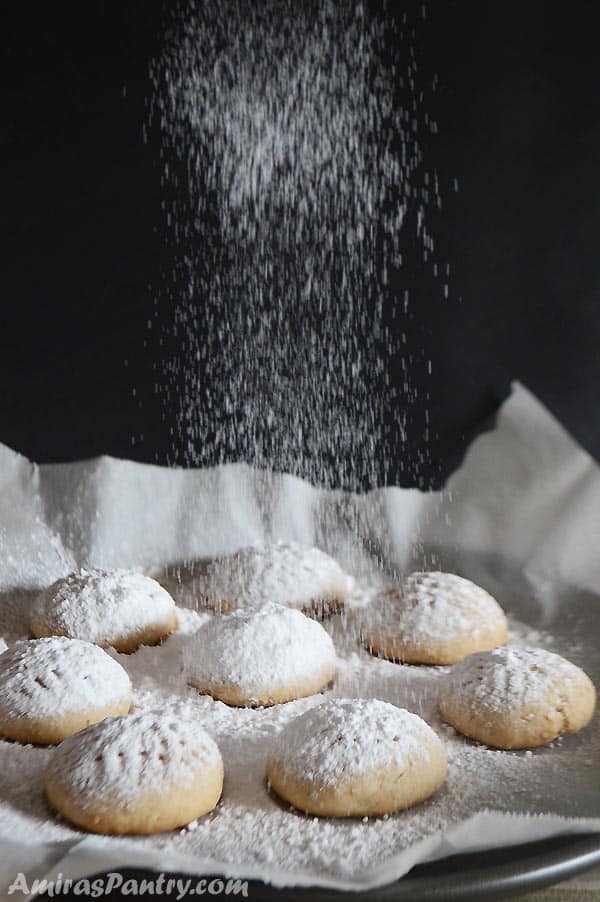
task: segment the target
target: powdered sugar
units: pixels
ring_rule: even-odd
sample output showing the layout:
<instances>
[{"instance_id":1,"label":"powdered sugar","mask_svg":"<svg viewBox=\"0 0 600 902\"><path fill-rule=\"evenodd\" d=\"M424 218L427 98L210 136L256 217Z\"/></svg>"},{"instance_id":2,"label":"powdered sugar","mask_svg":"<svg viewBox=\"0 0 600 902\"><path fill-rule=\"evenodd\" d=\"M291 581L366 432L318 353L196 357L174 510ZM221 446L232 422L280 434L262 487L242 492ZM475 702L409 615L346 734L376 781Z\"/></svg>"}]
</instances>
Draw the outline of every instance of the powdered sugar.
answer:
<instances>
[{"instance_id":1,"label":"powdered sugar","mask_svg":"<svg viewBox=\"0 0 600 902\"><path fill-rule=\"evenodd\" d=\"M383 701L358 699L331 699L314 708L291 722L280 734L271 755L288 774L298 780L307 780L321 787L333 787L355 778L374 774L389 767L405 768L412 761L426 761L429 756L428 748L439 743L437 736L420 717Z\"/></svg>"},{"instance_id":2,"label":"powdered sugar","mask_svg":"<svg viewBox=\"0 0 600 902\"><path fill-rule=\"evenodd\" d=\"M129 698L131 694L131 682L126 671L98 646L83 641L61 637L16 642L0 656L0 718L28 717L33 719L42 718L58 718L73 712L94 708L102 708Z\"/></svg>"},{"instance_id":3,"label":"powdered sugar","mask_svg":"<svg viewBox=\"0 0 600 902\"><path fill-rule=\"evenodd\" d=\"M451 573L431 572L418 572L410 575L400 584L379 595L365 611L363 624L365 630L389 632L393 635L399 632L406 641L419 642L450 640L461 635L477 636L494 626L503 627L506 622L503 611L493 597L483 589L469 580Z\"/></svg>"},{"instance_id":4,"label":"powdered sugar","mask_svg":"<svg viewBox=\"0 0 600 902\"><path fill-rule=\"evenodd\" d=\"M296 610L273 604L268 604L255 611L238 611L212 618L191 637L184 649L184 666L188 679L198 687L219 686L234 687L242 691L250 700L260 698L281 689L301 687L304 682L324 677L327 681L333 674L336 663L336 655L331 638L320 624Z\"/></svg>"},{"instance_id":5,"label":"powdered sugar","mask_svg":"<svg viewBox=\"0 0 600 902\"><path fill-rule=\"evenodd\" d=\"M447 298L449 266L435 257L430 214L441 206L441 179L433 164L424 162L437 128L424 107L436 84L417 70L415 22L364 2L206 0L201 2L169 3L172 18L162 53L151 68L154 85L149 117L160 129L165 216L174 259L157 292L157 313L174 310L167 328L176 341L161 341L158 388L181 436L171 452L189 465L233 459L311 477L311 481L352 487L377 485L377 469L397 472L407 465L418 471L420 461L385 457L389 429L397 433L399 446L412 416L428 431L426 404L415 407L414 371L431 367L423 351L406 348L410 279L395 280L410 259L430 273L432 291Z\"/></svg>"},{"instance_id":6,"label":"powdered sugar","mask_svg":"<svg viewBox=\"0 0 600 902\"><path fill-rule=\"evenodd\" d=\"M71 636L100 644L108 644L131 633L153 628L173 618L175 607L172 598L156 581L140 573L124 570L83 569L56 582L47 590L41 593L32 613L32 620L37 632Z\"/></svg>"},{"instance_id":7,"label":"powdered sugar","mask_svg":"<svg viewBox=\"0 0 600 902\"><path fill-rule=\"evenodd\" d=\"M204 769L215 767L221 761L217 745L196 721L177 718L169 713L161 715L141 712L136 714L108 718L65 740L54 752L48 765L47 774L60 781L67 779L73 797L81 807L101 808L104 800L113 807L139 797L142 793L168 789L169 785L183 786L191 781Z\"/></svg>"},{"instance_id":8,"label":"powdered sugar","mask_svg":"<svg viewBox=\"0 0 600 902\"><path fill-rule=\"evenodd\" d=\"M195 829L131 840L139 853L166 862L171 852L199 861L222 862L236 868L238 873L276 874L281 882L293 882L311 877L311 882L345 881L354 888L369 880L378 882L377 873L405 848L486 808L509 812L553 811L571 817L596 815L594 797L589 796L589 761L600 766L600 737L597 720L594 727L551 748L536 750L530 758L520 753L503 753L472 744L442 723L437 713L438 691L452 669L401 665L378 659L358 647L353 629L344 630L339 617L326 621L323 627L335 636L339 670L334 685L325 695L376 697L421 714L441 737L451 766L446 783L432 799L409 811L363 823L311 818L290 811L265 790L265 766L281 731L297 717L323 702L320 695L264 709L233 708L191 689L179 665L182 645L189 637L178 632L158 647L143 647L130 656L110 652L128 671L133 682L135 710L160 719L165 715L208 732L217 742L225 764L225 793L216 810L195 822ZM49 750L0 741L0 832L18 841L68 842L81 839L81 833L49 811L43 795L41 773L50 756ZM546 633L512 624L519 642L549 642ZM185 629L188 633L213 617L187 612ZM117 857L124 855L116 839L109 840ZM567 768L572 779L563 780Z\"/></svg>"},{"instance_id":9,"label":"powdered sugar","mask_svg":"<svg viewBox=\"0 0 600 902\"><path fill-rule=\"evenodd\" d=\"M506 647L472 655L465 659L450 672L449 680L444 690L455 700L461 700L464 705L475 709L499 712L515 712L528 706L542 707L547 704L549 695L554 698L557 687L579 681L582 677L581 670L559 655L540 649Z\"/></svg>"},{"instance_id":10,"label":"powdered sugar","mask_svg":"<svg viewBox=\"0 0 600 902\"><path fill-rule=\"evenodd\" d=\"M336 602L342 604L354 589L354 580L344 572L335 560L316 547L305 547L295 543L279 543L245 547L230 555L219 558L209 565L204 583L200 582L199 591L214 603L230 607L256 606L268 602L303 608Z\"/></svg>"}]
</instances>

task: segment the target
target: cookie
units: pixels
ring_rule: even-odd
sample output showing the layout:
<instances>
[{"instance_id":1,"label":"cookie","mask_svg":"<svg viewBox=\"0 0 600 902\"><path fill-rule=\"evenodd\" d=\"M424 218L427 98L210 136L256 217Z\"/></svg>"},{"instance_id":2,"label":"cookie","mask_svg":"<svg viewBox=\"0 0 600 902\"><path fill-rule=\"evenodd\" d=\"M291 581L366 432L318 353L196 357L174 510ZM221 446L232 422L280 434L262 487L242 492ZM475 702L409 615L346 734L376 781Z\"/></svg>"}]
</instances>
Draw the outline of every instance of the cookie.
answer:
<instances>
[{"instance_id":1,"label":"cookie","mask_svg":"<svg viewBox=\"0 0 600 902\"><path fill-rule=\"evenodd\" d=\"M269 706L321 692L335 675L337 658L331 638L322 626L299 611L269 603L256 611L237 611L214 617L191 636L183 650L184 667L189 683L200 691L233 706Z\"/></svg>"},{"instance_id":2,"label":"cookie","mask_svg":"<svg viewBox=\"0 0 600 902\"><path fill-rule=\"evenodd\" d=\"M32 612L30 624L33 635L39 637L58 635L85 640L104 647L113 646L117 651L129 653L135 651L140 645L155 644L177 628L176 608L173 599L156 581L139 573L122 570L104 570L94 569L80 571L57 581L39 596Z\"/></svg>"},{"instance_id":3,"label":"cookie","mask_svg":"<svg viewBox=\"0 0 600 902\"><path fill-rule=\"evenodd\" d=\"M504 749L534 748L549 743L564 733L575 733L587 725L593 714L596 696L595 689L589 677L579 668L560 656L542 649L516 648L497 648L492 651L471 655L454 668L440 693L439 706L443 719L464 735L494 747Z\"/></svg>"},{"instance_id":4,"label":"cookie","mask_svg":"<svg viewBox=\"0 0 600 902\"><path fill-rule=\"evenodd\" d=\"M152 834L181 827L212 810L220 799L223 783L223 764L219 750L212 738L194 722L177 719L167 714L140 713L107 719L72 736L54 750L44 774L44 788L50 804L63 816L76 825L97 833L114 834Z\"/></svg>"},{"instance_id":5,"label":"cookie","mask_svg":"<svg viewBox=\"0 0 600 902\"><path fill-rule=\"evenodd\" d=\"M53 637L34 640L17 642L0 656L0 736L23 743L44 744L58 743L80 730L109 716L128 713L131 703L131 684L127 672L103 650L88 642L62 637Z\"/></svg>"},{"instance_id":6,"label":"cookie","mask_svg":"<svg viewBox=\"0 0 600 902\"><path fill-rule=\"evenodd\" d=\"M216 611L228 611L241 608L256 607L268 602L278 603L322 616L342 608L354 588L354 582L331 557L316 547L307 547L294 543L277 543L246 547L210 563L203 578L197 580L198 597Z\"/></svg>"},{"instance_id":7,"label":"cookie","mask_svg":"<svg viewBox=\"0 0 600 902\"><path fill-rule=\"evenodd\" d=\"M361 641L373 653L395 661L436 665L452 664L475 652L487 650L505 644L507 637L507 622L503 611L494 598L483 589L468 580L454 574L437 572L417 572L406 578L402 583L379 595L363 613L360 628Z\"/></svg>"},{"instance_id":8,"label":"cookie","mask_svg":"<svg viewBox=\"0 0 600 902\"><path fill-rule=\"evenodd\" d=\"M267 765L267 781L273 791L295 807L310 814L332 817L357 817L382 815L410 807L425 800L441 786L447 774L447 761L443 745L432 729L419 716L379 700L349 699L331 699L313 708L291 721L278 736Z\"/></svg>"}]
</instances>

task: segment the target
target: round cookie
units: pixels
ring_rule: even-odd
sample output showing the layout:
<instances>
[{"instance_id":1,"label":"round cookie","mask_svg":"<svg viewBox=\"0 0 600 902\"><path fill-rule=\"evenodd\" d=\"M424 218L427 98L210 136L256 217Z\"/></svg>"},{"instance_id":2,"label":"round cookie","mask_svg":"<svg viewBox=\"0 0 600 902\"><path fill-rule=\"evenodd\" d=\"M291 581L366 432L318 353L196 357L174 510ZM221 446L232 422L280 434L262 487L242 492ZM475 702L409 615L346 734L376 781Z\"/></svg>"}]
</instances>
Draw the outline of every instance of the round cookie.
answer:
<instances>
[{"instance_id":1,"label":"round cookie","mask_svg":"<svg viewBox=\"0 0 600 902\"><path fill-rule=\"evenodd\" d=\"M223 781L223 763L217 746L210 736L194 722L178 720L167 714L140 713L107 719L72 736L55 749L44 773L44 786L49 802L62 815L76 825L97 833L116 834L147 834L167 831L183 826L213 809L221 796Z\"/></svg>"},{"instance_id":2,"label":"round cookie","mask_svg":"<svg viewBox=\"0 0 600 902\"><path fill-rule=\"evenodd\" d=\"M256 607L269 601L323 616L341 608L354 588L354 580L344 572L336 561L318 548L280 542L247 547L211 562L203 578L198 578L197 585L199 596L210 607L218 611L228 611L241 608Z\"/></svg>"},{"instance_id":3,"label":"round cookie","mask_svg":"<svg viewBox=\"0 0 600 902\"><path fill-rule=\"evenodd\" d=\"M503 645L507 638L507 624L504 612L492 596L470 581L454 574L437 572L418 572L410 575L402 583L379 595L365 611L361 621L361 642L374 653L395 661L436 665L453 664L470 654Z\"/></svg>"},{"instance_id":4,"label":"round cookie","mask_svg":"<svg viewBox=\"0 0 600 902\"><path fill-rule=\"evenodd\" d=\"M136 572L121 570L106 570L94 569L80 571L57 581L39 596L32 612L30 624L32 632L36 637L59 635L82 639L104 647L113 646L117 651L129 653L135 651L140 645L155 644L177 628L176 606L169 593L153 579Z\"/></svg>"},{"instance_id":5,"label":"round cookie","mask_svg":"<svg viewBox=\"0 0 600 902\"><path fill-rule=\"evenodd\" d=\"M233 706L268 706L315 694L323 690L335 675L337 660L332 640L321 624L296 610L269 603L258 610L236 611L213 618L201 627L188 641L183 653L184 667L189 683L203 693Z\"/></svg>"},{"instance_id":6,"label":"round cookie","mask_svg":"<svg viewBox=\"0 0 600 902\"><path fill-rule=\"evenodd\" d=\"M493 747L504 749L534 748L549 743L564 733L575 733L587 725L593 714L596 696L592 682L582 670L560 656L543 650L516 647L502 648L469 656L451 671L448 681L441 690L439 701L440 711L444 720L465 735Z\"/></svg>"},{"instance_id":7,"label":"round cookie","mask_svg":"<svg viewBox=\"0 0 600 902\"><path fill-rule=\"evenodd\" d=\"M88 642L62 637L53 637L17 642L0 656L0 736L23 743L44 744L58 743L80 730L109 716L128 713L131 705L131 684L127 672L103 650Z\"/></svg>"},{"instance_id":8,"label":"round cookie","mask_svg":"<svg viewBox=\"0 0 600 902\"><path fill-rule=\"evenodd\" d=\"M278 736L267 766L267 779L273 791L297 808L310 814L333 817L357 817L382 815L410 807L426 799L442 785L447 773L447 762L443 745L432 729L419 716L379 700L351 699L332 699L306 712L289 723Z\"/></svg>"}]
</instances>

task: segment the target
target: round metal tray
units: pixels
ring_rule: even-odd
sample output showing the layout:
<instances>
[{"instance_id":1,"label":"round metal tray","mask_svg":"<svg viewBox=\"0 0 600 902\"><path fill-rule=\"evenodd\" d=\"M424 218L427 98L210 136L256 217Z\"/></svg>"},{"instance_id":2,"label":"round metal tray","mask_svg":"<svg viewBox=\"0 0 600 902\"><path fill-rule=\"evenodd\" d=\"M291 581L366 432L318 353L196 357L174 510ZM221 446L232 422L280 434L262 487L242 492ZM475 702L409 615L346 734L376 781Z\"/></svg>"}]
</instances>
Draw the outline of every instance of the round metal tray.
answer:
<instances>
[{"instance_id":1,"label":"round metal tray","mask_svg":"<svg viewBox=\"0 0 600 902\"><path fill-rule=\"evenodd\" d=\"M281 902L283 896L302 902L332 902L343 897L367 899L371 902L430 902L449 902L459 900L503 899L525 893L566 879L600 862L600 834L567 836L472 854L465 854L448 857L432 863L417 866L406 876L398 881L370 891L349 894L315 888L286 889L282 892L270 887L253 885L248 896L271 902Z\"/></svg>"},{"instance_id":2,"label":"round metal tray","mask_svg":"<svg viewBox=\"0 0 600 902\"><path fill-rule=\"evenodd\" d=\"M432 863L416 866L408 875L396 882L369 891L345 893L317 887L287 888L280 889L250 880L248 898L268 902L281 902L290 898L298 902L334 902L343 898L384 902L454 902L459 900L504 899L538 889L559 882L600 863L600 834L563 836L536 842L471 854L448 857ZM124 877L141 879L150 877L150 871L130 868L118 868ZM61 899L70 899L72 894L61 894ZM168 874L174 877L186 877L192 875ZM119 898L120 894L116 891L110 897ZM49 897L44 893L40 899ZM193 880L201 878L195 874Z\"/></svg>"}]
</instances>

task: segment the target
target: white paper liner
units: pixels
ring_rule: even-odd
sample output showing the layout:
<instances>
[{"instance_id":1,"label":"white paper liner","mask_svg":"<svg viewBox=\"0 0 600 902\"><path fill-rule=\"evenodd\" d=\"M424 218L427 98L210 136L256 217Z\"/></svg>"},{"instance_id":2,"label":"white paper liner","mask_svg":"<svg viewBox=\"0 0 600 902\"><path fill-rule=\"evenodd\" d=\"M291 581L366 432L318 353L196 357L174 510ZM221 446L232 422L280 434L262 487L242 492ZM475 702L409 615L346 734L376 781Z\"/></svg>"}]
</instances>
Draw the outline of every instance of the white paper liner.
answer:
<instances>
[{"instance_id":1,"label":"white paper liner","mask_svg":"<svg viewBox=\"0 0 600 902\"><path fill-rule=\"evenodd\" d=\"M600 684L600 624L598 614L600 572L600 473L596 464L528 391L516 383L497 418L496 428L478 438L442 493L386 488L360 496L317 489L293 477L254 471L242 464L201 471L167 469L107 458L73 464L37 466L0 445L0 633L9 643L26 634L28 607L36 589L78 566L134 566L175 578L174 562L210 557L260 540L293 540L322 547L366 585L380 579L382 565L388 573L428 567L452 570L477 581L496 596L512 617L511 641L550 647L582 666ZM131 866L256 878L282 885L319 885L343 889L367 889L396 879L417 863L450 854L538 839L557 834L600 830L600 721L597 714L588 730L533 753L493 751L464 740L442 726L436 711L436 685L445 668L403 667L373 658L357 646L350 615L328 621L342 660L335 695L377 696L425 715L446 743L451 769L447 784L430 802L385 820L353 821L316 820L287 810L264 791L264 763L274 732L320 697L261 711L229 709L188 689L180 667L181 643L206 615L182 614L181 632L159 648L145 648L130 656L117 656L132 675L136 707L177 707L182 716L200 717L222 747L227 775L224 797L217 810L189 830L145 838L106 838L85 834L56 819L43 799L41 775L50 750L0 743L0 887L8 886L19 869L32 876L82 876L100 870Z\"/></svg>"}]
</instances>

